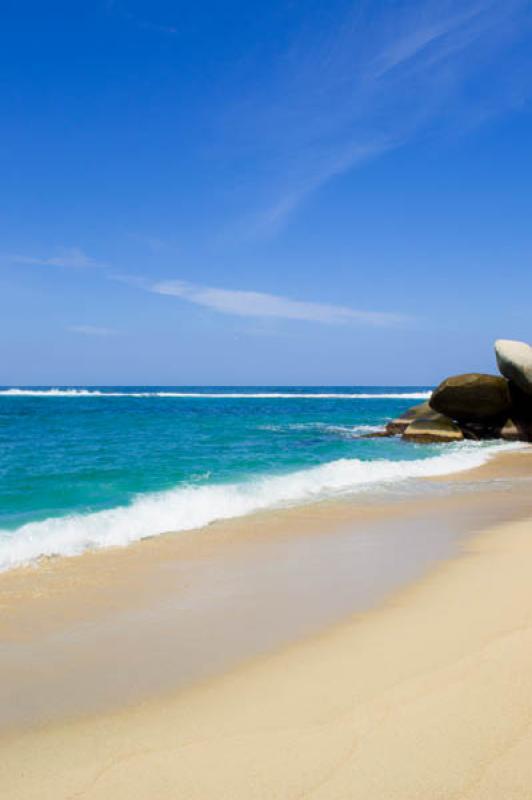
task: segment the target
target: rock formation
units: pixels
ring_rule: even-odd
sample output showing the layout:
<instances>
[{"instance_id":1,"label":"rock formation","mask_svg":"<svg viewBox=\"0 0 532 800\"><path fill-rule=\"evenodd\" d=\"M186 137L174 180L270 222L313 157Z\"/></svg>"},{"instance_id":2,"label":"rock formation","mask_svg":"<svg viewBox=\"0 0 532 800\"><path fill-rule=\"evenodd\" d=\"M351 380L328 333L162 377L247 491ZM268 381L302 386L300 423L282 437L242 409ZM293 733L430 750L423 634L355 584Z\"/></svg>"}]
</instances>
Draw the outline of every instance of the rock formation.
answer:
<instances>
[{"instance_id":1,"label":"rock formation","mask_svg":"<svg viewBox=\"0 0 532 800\"><path fill-rule=\"evenodd\" d=\"M469 373L445 379L434 391L429 402L431 408L461 423L476 423L493 425L498 422L504 422L508 416L511 406L510 392L507 380L502 377L476 373Z\"/></svg>"},{"instance_id":2,"label":"rock formation","mask_svg":"<svg viewBox=\"0 0 532 800\"><path fill-rule=\"evenodd\" d=\"M434 390L429 401L410 408L396 419L390 421L379 436L401 435L403 439L415 442L455 442L464 439L501 439L509 441L532 441L532 346L522 342L507 340L498 340L495 344L496 359L502 376L474 373L470 373L448 377Z\"/></svg>"},{"instance_id":3,"label":"rock formation","mask_svg":"<svg viewBox=\"0 0 532 800\"><path fill-rule=\"evenodd\" d=\"M386 427L386 433L389 435L395 435L404 433L407 427L415 420L419 418L427 418L439 416L437 412L430 408L428 401L412 407L395 419L389 422Z\"/></svg>"},{"instance_id":4,"label":"rock formation","mask_svg":"<svg viewBox=\"0 0 532 800\"><path fill-rule=\"evenodd\" d=\"M410 423L404 432L402 438L407 441L434 443L435 442L456 442L464 439L464 435L459 426L446 416L438 414L430 418L419 418Z\"/></svg>"},{"instance_id":5,"label":"rock formation","mask_svg":"<svg viewBox=\"0 0 532 800\"><path fill-rule=\"evenodd\" d=\"M503 376L520 389L527 394L532 396L532 347L526 343L512 340L497 340L495 343L495 350L498 368Z\"/></svg>"}]
</instances>

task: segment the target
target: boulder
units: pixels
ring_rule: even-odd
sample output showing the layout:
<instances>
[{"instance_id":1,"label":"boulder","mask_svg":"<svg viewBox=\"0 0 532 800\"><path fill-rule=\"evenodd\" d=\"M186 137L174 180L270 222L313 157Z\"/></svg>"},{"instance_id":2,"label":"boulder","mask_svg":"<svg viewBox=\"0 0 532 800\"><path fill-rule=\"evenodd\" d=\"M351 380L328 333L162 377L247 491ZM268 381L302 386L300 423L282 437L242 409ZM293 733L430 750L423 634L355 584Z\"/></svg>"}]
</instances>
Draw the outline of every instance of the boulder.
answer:
<instances>
[{"instance_id":1,"label":"boulder","mask_svg":"<svg viewBox=\"0 0 532 800\"><path fill-rule=\"evenodd\" d=\"M519 341L499 339L495 343L495 349L497 364L502 375L513 383L528 395L532 395L532 348L529 344Z\"/></svg>"},{"instance_id":2,"label":"boulder","mask_svg":"<svg viewBox=\"0 0 532 800\"><path fill-rule=\"evenodd\" d=\"M516 426L519 432L519 438L524 441L532 441L532 396L520 388L512 382L509 382L510 394L512 406L510 415Z\"/></svg>"},{"instance_id":3,"label":"boulder","mask_svg":"<svg viewBox=\"0 0 532 800\"><path fill-rule=\"evenodd\" d=\"M417 419L410 423L401 437L407 441L426 443L448 442L457 442L463 440L464 436L458 425L454 423L451 419L438 413L430 418L423 418Z\"/></svg>"},{"instance_id":4,"label":"boulder","mask_svg":"<svg viewBox=\"0 0 532 800\"><path fill-rule=\"evenodd\" d=\"M406 429L414 420L422 417L425 418L430 418L438 415L429 405L428 401L427 401L412 407L411 407L398 417L391 421L386 426L386 431L388 435L395 435L404 433Z\"/></svg>"},{"instance_id":5,"label":"boulder","mask_svg":"<svg viewBox=\"0 0 532 800\"><path fill-rule=\"evenodd\" d=\"M498 420L503 421L509 416L511 402L507 379L501 377L477 373L468 373L447 378L434 391L429 402L432 409L459 422L487 423L489 428Z\"/></svg>"},{"instance_id":6,"label":"boulder","mask_svg":"<svg viewBox=\"0 0 532 800\"><path fill-rule=\"evenodd\" d=\"M508 441L518 441L522 439L522 433L519 428L513 420L509 418L505 423L501 429L499 434L501 439Z\"/></svg>"},{"instance_id":7,"label":"boulder","mask_svg":"<svg viewBox=\"0 0 532 800\"><path fill-rule=\"evenodd\" d=\"M504 421L500 418L492 422L487 421L481 422L470 422L460 421L460 427L464 435L464 438L477 441L501 438L500 437L501 429Z\"/></svg>"}]
</instances>

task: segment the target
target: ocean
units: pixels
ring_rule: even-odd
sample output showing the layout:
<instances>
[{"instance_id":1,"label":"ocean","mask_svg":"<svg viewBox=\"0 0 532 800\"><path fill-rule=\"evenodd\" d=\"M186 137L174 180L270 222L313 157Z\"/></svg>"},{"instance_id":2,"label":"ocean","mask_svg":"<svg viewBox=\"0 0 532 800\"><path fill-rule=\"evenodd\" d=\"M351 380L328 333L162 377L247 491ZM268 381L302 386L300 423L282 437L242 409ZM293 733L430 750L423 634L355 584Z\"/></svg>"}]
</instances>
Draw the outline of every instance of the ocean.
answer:
<instances>
[{"instance_id":1,"label":"ocean","mask_svg":"<svg viewBox=\"0 0 532 800\"><path fill-rule=\"evenodd\" d=\"M79 554L87 549L121 545L164 532L197 529L216 520L242 516L265 509L291 506L329 498L341 498L369 489L376 490L431 475L440 475L479 465L504 445L468 442L452 445L417 445L394 438L363 439L360 435L381 429L387 421L430 396L430 387L41 387L0 389L0 570L31 562L42 556Z\"/></svg>"}]
</instances>

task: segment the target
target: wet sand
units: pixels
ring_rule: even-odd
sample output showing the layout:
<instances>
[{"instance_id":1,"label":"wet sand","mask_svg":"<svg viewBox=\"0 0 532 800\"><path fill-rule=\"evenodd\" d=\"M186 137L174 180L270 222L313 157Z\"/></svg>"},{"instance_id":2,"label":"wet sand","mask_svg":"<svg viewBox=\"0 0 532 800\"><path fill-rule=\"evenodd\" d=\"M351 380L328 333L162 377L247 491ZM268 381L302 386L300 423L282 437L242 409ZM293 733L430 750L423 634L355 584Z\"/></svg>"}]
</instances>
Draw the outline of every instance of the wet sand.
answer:
<instances>
[{"instance_id":1,"label":"wet sand","mask_svg":"<svg viewBox=\"0 0 532 800\"><path fill-rule=\"evenodd\" d=\"M532 455L529 450L500 457L477 470L430 481L430 490L413 495L355 497L352 502L326 504L223 523L200 532L159 537L123 550L94 553L0 576L2 647L0 676L3 737L0 782L9 797L286 798L290 800L312 791L312 797L496 797L489 794L452 794L478 773L477 756L487 759L523 726L523 714L532 713L532 696L523 664L532 657L527 626L532 616L532 527L525 519L532 515ZM492 675L492 657L481 648L493 642L502 647L500 670ZM443 679L466 659L464 684ZM512 631L522 636L516 652L504 646ZM425 708L425 692L433 685L435 709ZM471 539L472 534L503 523L496 532ZM504 792L497 797L531 797L527 794ZM493 702L485 682L492 680L495 693Z\"/></svg>"}]
</instances>

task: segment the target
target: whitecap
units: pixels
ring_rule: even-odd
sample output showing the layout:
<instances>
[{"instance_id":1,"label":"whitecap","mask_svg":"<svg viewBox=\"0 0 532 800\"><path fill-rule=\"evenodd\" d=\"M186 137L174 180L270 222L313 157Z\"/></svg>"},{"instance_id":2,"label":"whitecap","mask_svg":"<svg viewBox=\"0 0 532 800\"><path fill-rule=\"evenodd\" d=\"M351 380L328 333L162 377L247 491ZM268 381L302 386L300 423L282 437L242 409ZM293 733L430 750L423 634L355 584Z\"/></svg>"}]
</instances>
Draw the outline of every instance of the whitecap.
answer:
<instances>
[{"instance_id":1,"label":"whitecap","mask_svg":"<svg viewBox=\"0 0 532 800\"><path fill-rule=\"evenodd\" d=\"M397 399L422 400L427 399L431 396L431 391L370 393L350 392L337 393L325 392L197 392L161 391L104 391L97 389L71 388L65 389L58 388L41 389L8 388L0 390L0 396L19 397L69 397L73 398L86 397L114 398L119 397L146 398L179 398L202 399L309 399L364 400Z\"/></svg>"},{"instance_id":2,"label":"whitecap","mask_svg":"<svg viewBox=\"0 0 532 800\"><path fill-rule=\"evenodd\" d=\"M14 530L0 530L0 571L31 562L41 557L54 555L73 556L88 549L122 546L147 537L171 531L183 531L200 528L214 521L239 517L263 510L304 504L324 499L345 496L364 487L384 485L407 480L457 472L481 465L495 453L505 449L516 449L519 445L512 444L488 446L467 442L446 447L445 452L429 458L394 461L384 459L369 461L345 458L282 475L263 475L241 483L198 485L184 485L162 492L139 495L128 505L86 514L75 514L28 523Z\"/></svg>"}]
</instances>

